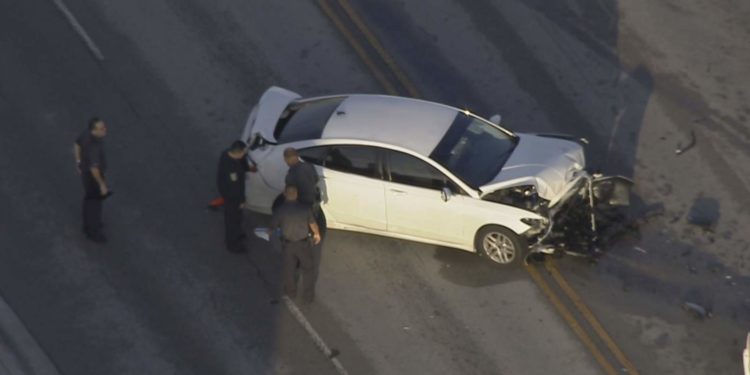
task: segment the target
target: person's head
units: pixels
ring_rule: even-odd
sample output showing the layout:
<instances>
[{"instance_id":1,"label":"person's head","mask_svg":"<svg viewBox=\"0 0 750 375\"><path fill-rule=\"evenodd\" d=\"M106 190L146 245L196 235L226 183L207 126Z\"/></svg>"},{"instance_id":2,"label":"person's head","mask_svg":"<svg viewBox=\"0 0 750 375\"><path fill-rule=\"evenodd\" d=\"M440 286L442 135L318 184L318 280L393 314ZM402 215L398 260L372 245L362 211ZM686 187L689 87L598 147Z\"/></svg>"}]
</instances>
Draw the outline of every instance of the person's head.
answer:
<instances>
[{"instance_id":1,"label":"person's head","mask_svg":"<svg viewBox=\"0 0 750 375\"><path fill-rule=\"evenodd\" d=\"M285 200L288 201L292 202L297 200L298 196L298 190L296 186L292 185L288 185L285 187L284 194Z\"/></svg>"},{"instance_id":2,"label":"person's head","mask_svg":"<svg viewBox=\"0 0 750 375\"><path fill-rule=\"evenodd\" d=\"M246 143L240 140L236 140L231 144L228 152L229 156L237 160L241 159L245 156L247 151L247 147Z\"/></svg>"},{"instance_id":3,"label":"person's head","mask_svg":"<svg viewBox=\"0 0 750 375\"><path fill-rule=\"evenodd\" d=\"M88 126L90 133L94 136L98 138L104 138L107 133L107 128L105 122L101 119L97 117L92 117L88 122Z\"/></svg>"},{"instance_id":4,"label":"person's head","mask_svg":"<svg viewBox=\"0 0 750 375\"><path fill-rule=\"evenodd\" d=\"M299 162L299 155L296 149L291 147L284 149L283 156L285 161L287 165L291 167Z\"/></svg>"}]
</instances>

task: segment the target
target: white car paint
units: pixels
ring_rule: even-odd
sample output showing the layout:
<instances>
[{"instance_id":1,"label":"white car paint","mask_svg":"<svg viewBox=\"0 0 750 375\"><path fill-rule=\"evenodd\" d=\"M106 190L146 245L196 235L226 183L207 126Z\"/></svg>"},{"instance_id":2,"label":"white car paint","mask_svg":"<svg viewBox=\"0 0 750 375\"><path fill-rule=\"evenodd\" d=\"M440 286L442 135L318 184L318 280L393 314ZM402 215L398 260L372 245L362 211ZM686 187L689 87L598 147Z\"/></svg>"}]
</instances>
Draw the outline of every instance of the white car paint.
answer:
<instances>
[{"instance_id":1,"label":"white car paint","mask_svg":"<svg viewBox=\"0 0 750 375\"><path fill-rule=\"evenodd\" d=\"M423 155L428 155L439 141L448 129L456 115L456 110L450 107L415 99L378 95L351 95L341 104L334 115L330 119L322 135L323 139L354 139L369 140L402 147L409 149ZM428 126L415 126L415 124L428 124Z\"/></svg>"},{"instance_id":2,"label":"white car paint","mask_svg":"<svg viewBox=\"0 0 750 375\"><path fill-rule=\"evenodd\" d=\"M386 206L384 182L381 180L344 173L329 169L318 167L323 180L324 199L321 204L329 223L346 223L354 227L382 231L387 230Z\"/></svg>"},{"instance_id":3,"label":"white car paint","mask_svg":"<svg viewBox=\"0 0 750 375\"><path fill-rule=\"evenodd\" d=\"M550 205L554 206L565 194L583 173L585 162L582 147L574 142L561 139L551 138L527 134L519 134L520 140L512 154L496 177L489 183L479 188L484 192L491 192L504 188L522 185L535 185L540 196L550 201Z\"/></svg>"},{"instance_id":4,"label":"white car paint","mask_svg":"<svg viewBox=\"0 0 750 375\"><path fill-rule=\"evenodd\" d=\"M390 181L353 175L317 166L323 199L321 206L326 215L329 228L362 232L457 248L473 252L476 233L485 225L501 225L520 235L531 228L520 219L547 220L533 212L480 199L483 195L501 188L526 184L535 184L541 196L556 203L566 198L585 174L583 152L580 145L566 140L521 134L519 143L504 167L494 179L479 190L470 187L427 156L442 138L457 114L464 111L444 105L413 99L374 95L353 95L346 97L328 120L320 138L275 145L273 130L286 105L296 100L302 102L315 99L302 99L295 93L279 88L270 88L261 98L249 119L242 135L251 140L257 133L267 141L265 145L250 152L248 156L258 164L258 173L248 173L247 203L252 210L270 215L272 201L282 192L287 168L282 158L283 149L289 147L300 149L328 145L365 145L400 151L414 156L436 168L463 190L464 194L453 194L444 202L441 191L396 183Z\"/></svg>"}]
</instances>

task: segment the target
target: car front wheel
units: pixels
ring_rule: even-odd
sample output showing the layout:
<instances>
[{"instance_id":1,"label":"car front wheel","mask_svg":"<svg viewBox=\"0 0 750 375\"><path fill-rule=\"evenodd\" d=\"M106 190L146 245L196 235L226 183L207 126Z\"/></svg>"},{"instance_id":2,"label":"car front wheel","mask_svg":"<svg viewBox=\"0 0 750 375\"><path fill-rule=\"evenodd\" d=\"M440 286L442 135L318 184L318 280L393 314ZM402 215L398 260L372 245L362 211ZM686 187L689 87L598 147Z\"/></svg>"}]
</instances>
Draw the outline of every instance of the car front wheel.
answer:
<instances>
[{"instance_id":1,"label":"car front wheel","mask_svg":"<svg viewBox=\"0 0 750 375\"><path fill-rule=\"evenodd\" d=\"M527 251L527 245L525 239L508 229L500 226L493 225L489 225L482 228L477 234L475 240L475 249L479 255L487 258L495 263L505 266L508 266L521 263Z\"/></svg>"}]
</instances>

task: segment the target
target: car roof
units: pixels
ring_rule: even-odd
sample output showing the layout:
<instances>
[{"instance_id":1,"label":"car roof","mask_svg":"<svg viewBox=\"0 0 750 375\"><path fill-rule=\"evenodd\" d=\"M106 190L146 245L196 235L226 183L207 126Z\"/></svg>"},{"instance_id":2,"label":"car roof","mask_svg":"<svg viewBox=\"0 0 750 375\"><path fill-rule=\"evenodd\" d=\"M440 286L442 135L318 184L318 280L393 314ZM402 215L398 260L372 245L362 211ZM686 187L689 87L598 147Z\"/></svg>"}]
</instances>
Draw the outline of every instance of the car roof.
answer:
<instances>
[{"instance_id":1,"label":"car roof","mask_svg":"<svg viewBox=\"0 0 750 375\"><path fill-rule=\"evenodd\" d=\"M428 156L447 132L458 112L455 108L440 104L416 99L379 95L352 95L343 101L332 115L325 127L322 134L321 139L355 139L379 142L398 146Z\"/></svg>"}]
</instances>

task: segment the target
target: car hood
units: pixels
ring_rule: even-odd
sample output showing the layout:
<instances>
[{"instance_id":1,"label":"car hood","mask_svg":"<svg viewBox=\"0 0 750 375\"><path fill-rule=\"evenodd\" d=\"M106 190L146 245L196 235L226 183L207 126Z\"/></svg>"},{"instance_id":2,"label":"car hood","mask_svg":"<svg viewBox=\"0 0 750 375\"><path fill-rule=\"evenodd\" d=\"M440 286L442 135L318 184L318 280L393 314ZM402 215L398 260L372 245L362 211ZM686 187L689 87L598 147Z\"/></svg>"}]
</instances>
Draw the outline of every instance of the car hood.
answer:
<instances>
[{"instance_id":1,"label":"car hood","mask_svg":"<svg viewBox=\"0 0 750 375\"><path fill-rule=\"evenodd\" d=\"M540 197L549 200L552 206L569 190L585 168L585 161L583 147L578 143L564 139L528 134L518 134L519 142L501 170L491 181L479 188L483 195L505 188L523 185L531 185L535 186Z\"/></svg>"}]
</instances>

